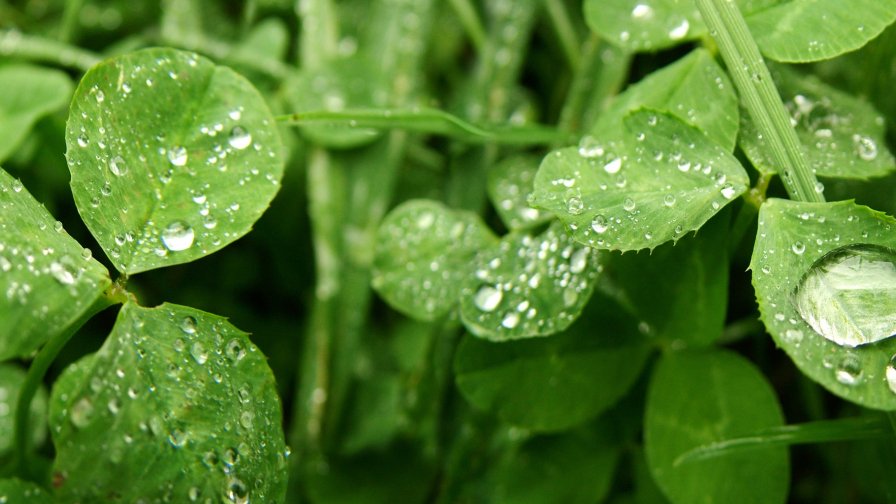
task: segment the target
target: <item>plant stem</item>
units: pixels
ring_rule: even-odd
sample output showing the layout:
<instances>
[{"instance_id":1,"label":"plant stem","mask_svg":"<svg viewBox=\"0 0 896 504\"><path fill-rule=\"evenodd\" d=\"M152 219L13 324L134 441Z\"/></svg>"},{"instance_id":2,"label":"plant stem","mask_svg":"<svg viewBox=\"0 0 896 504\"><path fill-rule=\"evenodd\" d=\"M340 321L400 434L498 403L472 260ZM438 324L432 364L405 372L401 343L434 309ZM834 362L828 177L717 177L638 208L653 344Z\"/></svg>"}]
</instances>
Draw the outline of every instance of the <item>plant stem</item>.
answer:
<instances>
[{"instance_id":1,"label":"plant stem","mask_svg":"<svg viewBox=\"0 0 896 504\"><path fill-rule=\"evenodd\" d=\"M349 109L337 111L314 111L278 116L277 120L287 124L298 125L317 124L347 126L362 128L383 128L402 129L415 132L443 135L472 143L499 143L515 145L541 145L561 141L570 141L570 136L551 127L539 125L523 126L488 126L474 124L439 109L425 108L418 108L404 109Z\"/></svg>"},{"instance_id":2,"label":"plant stem","mask_svg":"<svg viewBox=\"0 0 896 504\"><path fill-rule=\"evenodd\" d=\"M545 7L551 22L555 30L567 61L568 65L573 69L578 69L581 60L581 56L575 28L572 22L563 0L545 0Z\"/></svg>"},{"instance_id":3,"label":"plant stem","mask_svg":"<svg viewBox=\"0 0 896 504\"><path fill-rule=\"evenodd\" d=\"M719 441L697 447L681 455L674 461L673 466L709 459L750 449L763 449L800 444L806 444L886 438L892 435L888 419L880 415L874 416L817 421L805 423L780 426L761 430L751 435Z\"/></svg>"},{"instance_id":4,"label":"plant stem","mask_svg":"<svg viewBox=\"0 0 896 504\"><path fill-rule=\"evenodd\" d=\"M89 320L96 314L112 305L122 303L128 299L129 294L122 290L118 283L113 283L89 308L63 330L50 338L38 353L29 368L17 402L14 421L14 465L17 469L20 477L30 479L29 470L30 466L27 461L30 437L29 426L31 403L36 392L40 386L47 371L62 349L76 332Z\"/></svg>"},{"instance_id":5,"label":"plant stem","mask_svg":"<svg viewBox=\"0 0 896 504\"><path fill-rule=\"evenodd\" d=\"M83 7L84 0L66 0L59 35L59 41L65 43L71 42L74 37L78 24L80 12Z\"/></svg>"},{"instance_id":6,"label":"plant stem","mask_svg":"<svg viewBox=\"0 0 896 504\"><path fill-rule=\"evenodd\" d=\"M736 4L729 0L697 0L697 6L716 43L747 109L770 148L770 153L775 162L790 197L795 200L811 202L824 202L824 197L816 189L817 181L805 158L798 138L790 122L790 117L784 106L757 46Z\"/></svg>"},{"instance_id":7,"label":"plant stem","mask_svg":"<svg viewBox=\"0 0 896 504\"><path fill-rule=\"evenodd\" d=\"M470 0L450 0L450 4L453 9L459 18L463 27L473 44L477 52L481 52L486 42L486 33L483 25L476 12L476 10Z\"/></svg>"},{"instance_id":8,"label":"plant stem","mask_svg":"<svg viewBox=\"0 0 896 504\"><path fill-rule=\"evenodd\" d=\"M67 44L41 37L23 34L16 30L0 30L0 56L7 56L42 62L49 62L60 66L78 69L84 71L88 70L100 61L100 57L93 53Z\"/></svg>"}]
</instances>

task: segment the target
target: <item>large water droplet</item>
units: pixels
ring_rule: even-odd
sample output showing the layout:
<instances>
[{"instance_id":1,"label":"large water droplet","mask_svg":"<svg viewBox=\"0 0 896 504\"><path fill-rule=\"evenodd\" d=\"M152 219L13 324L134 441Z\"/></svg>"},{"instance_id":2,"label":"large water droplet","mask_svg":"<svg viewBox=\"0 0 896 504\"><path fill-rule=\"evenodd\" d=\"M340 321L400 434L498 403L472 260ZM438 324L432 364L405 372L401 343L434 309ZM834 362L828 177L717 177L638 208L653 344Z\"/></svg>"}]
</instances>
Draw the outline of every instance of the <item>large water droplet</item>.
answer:
<instances>
[{"instance_id":1,"label":"large water droplet","mask_svg":"<svg viewBox=\"0 0 896 504\"><path fill-rule=\"evenodd\" d=\"M601 215L596 215L592 221L591 226L595 233L601 234L607 231L608 227L608 222L605 216Z\"/></svg>"},{"instance_id":2,"label":"large water droplet","mask_svg":"<svg viewBox=\"0 0 896 504\"><path fill-rule=\"evenodd\" d=\"M684 19L681 23L671 29L668 34L671 40L678 40L684 38L688 34L690 26L688 20Z\"/></svg>"},{"instance_id":3,"label":"large water droplet","mask_svg":"<svg viewBox=\"0 0 896 504\"><path fill-rule=\"evenodd\" d=\"M193 229L188 225L181 221L174 221L166 227L161 236L162 241L165 247L171 251L182 251L191 247L195 237Z\"/></svg>"},{"instance_id":4,"label":"large water droplet","mask_svg":"<svg viewBox=\"0 0 896 504\"><path fill-rule=\"evenodd\" d=\"M235 126L230 133L228 141L229 145L235 149L242 150L248 147L252 142L251 134L241 126Z\"/></svg>"},{"instance_id":5,"label":"large water droplet","mask_svg":"<svg viewBox=\"0 0 896 504\"><path fill-rule=\"evenodd\" d=\"M878 148L876 142L871 138L866 136L855 134L852 138L856 151L860 158L866 161L871 161L877 158Z\"/></svg>"},{"instance_id":6,"label":"large water droplet","mask_svg":"<svg viewBox=\"0 0 896 504\"><path fill-rule=\"evenodd\" d=\"M815 262L801 280L793 296L794 305L801 316L817 333L837 344L851 347L879 341L896 335L896 255L892 250L876 245L852 245L834 250Z\"/></svg>"},{"instance_id":7,"label":"large water droplet","mask_svg":"<svg viewBox=\"0 0 896 504\"><path fill-rule=\"evenodd\" d=\"M124 159L120 156L116 156L109 162L109 168L111 173L116 176L122 176L128 173L128 168Z\"/></svg>"},{"instance_id":8,"label":"large water droplet","mask_svg":"<svg viewBox=\"0 0 896 504\"><path fill-rule=\"evenodd\" d=\"M501 325L507 329L511 329L515 328L518 324L520 320L520 316L518 312L514 311L510 311L505 314L502 320Z\"/></svg>"},{"instance_id":9,"label":"large water droplet","mask_svg":"<svg viewBox=\"0 0 896 504\"><path fill-rule=\"evenodd\" d=\"M74 426L78 428L83 428L89 425L93 415L94 407L91 401L86 397L82 397L72 406L69 418Z\"/></svg>"},{"instance_id":10,"label":"large water droplet","mask_svg":"<svg viewBox=\"0 0 896 504\"><path fill-rule=\"evenodd\" d=\"M588 257L590 253L590 249L586 247L578 250L571 255L570 260L570 272L576 274L580 273L584 271L587 265Z\"/></svg>"},{"instance_id":11,"label":"large water droplet","mask_svg":"<svg viewBox=\"0 0 896 504\"><path fill-rule=\"evenodd\" d=\"M589 135L582 137L578 146L578 152L582 157L591 158L597 157L603 155L604 150L595 138Z\"/></svg>"},{"instance_id":12,"label":"large water droplet","mask_svg":"<svg viewBox=\"0 0 896 504\"><path fill-rule=\"evenodd\" d=\"M604 170L609 174L615 174L619 172L622 166L622 158L617 158L607 162L604 166Z\"/></svg>"},{"instance_id":13,"label":"large water droplet","mask_svg":"<svg viewBox=\"0 0 896 504\"><path fill-rule=\"evenodd\" d=\"M857 384L861 381L863 373L859 359L855 355L848 354L841 359L835 370L835 379L842 384L851 386Z\"/></svg>"},{"instance_id":14,"label":"large water droplet","mask_svg":"<svg viewBox=\"0 0 896 504\"><path fill-rule=\"evenodd\" d=\"M194 334L197 329L197 322L195 318L191 316L185 316L181 321L179 325L182 331L187 334Z\"/></svg>"},{"instance_id":15,"label":"large water droplet","mask_svg":"<svg viewBox=\"0 0 896 504\"><path fill-rule=\"evenodd\" d=\"M500 303L503 297L502 291L494 286L484 285L479 289L474 296L474 303L480 310L488 312L494 311Z\"/></svg>"},{"instance_id":16,"label":"large water droplet","mask_svg":"<svg viewBox=\"0 0 896 504\"><path fill-rule=\"evenodd\" d=\"M197 364L202 365L208 360L208 353L202 343L196 340L191 347L190 353L193 358Z\"/></svg>"},{"instance_id":17,"label":"large water droplet","mask_svg":"<svg viewBox=\"0 0 896 504\"><path fill-rule=\"evenodd\" d=\"M577 197L573 197L568 200L567 204L567 208L568 212L572 215L577 215L581 214L584 208L583 201Z\"/></svg>"},{"instance_id":18,"label":"large water droplet","mask_svg":"<svg viewBox=\"0 0 896 504\"><path fill-rule=\"evenodd\" d=\"M49 271L58 282L64 285L73 285L77 279L71 267L68 263L71 261L54 262L49 265ZM67 259L66 255L63 259Z\"/></svg>"},{"instance_id":19,"label":"large water droplet","mask_svg":"<svg viewBox=\"0 0 896 504\"><path fill-rule=\"evenodd\" d=\"M183 166L187 163L188 157L187 151L184 147L180 146L175 146L169 150L167 155L169 160L172 165L179 166Z\"/></svg>"},{"instance_id":20,"label":"large water droplet","mask_svg":"<svg viewBox=\"0 0 896 504\"><path fill-rule=\"evenodd\" d=\"M225 493L226 500L235 504L249 504L249 494L248 487L240 480L236 478L232 478L228 481Z\"/></svg>"}]
</instances>

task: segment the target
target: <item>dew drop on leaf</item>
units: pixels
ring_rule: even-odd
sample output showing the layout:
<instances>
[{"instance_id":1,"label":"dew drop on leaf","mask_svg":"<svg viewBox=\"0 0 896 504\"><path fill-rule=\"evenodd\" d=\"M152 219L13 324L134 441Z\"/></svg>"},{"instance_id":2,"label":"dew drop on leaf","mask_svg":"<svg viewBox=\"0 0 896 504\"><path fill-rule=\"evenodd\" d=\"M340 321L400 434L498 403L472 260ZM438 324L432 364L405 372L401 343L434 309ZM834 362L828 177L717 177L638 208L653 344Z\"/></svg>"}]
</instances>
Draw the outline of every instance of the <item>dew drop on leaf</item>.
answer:
<instances>
[{"instance_id":1,"label":"dew drop on leaf","mask_svg":"<svg viewBox=\"0 0 896 504\"><path fill-rule=\"evenodd\" d=\"M819 334L837 344L851 347L879 341L896 335L896 254L890 249L874 245L852 245L837 249L827 254L814 263L803 277L793 295L793 302L801 317Z\"/></svg>"},{"instance_id":2,"label":"dew drop on leaf","mask_svg":"<svg viewBox=\"0 0 896 504\"><path fill-rule=\"evenodd\" d=\"M872 138L862 135L856 134L852 136L852 138L856 151L856 152L861 159L867 161L872 161L877 158L878 152L878 148L876 143Z\"/></svg>"},{"instance_id":3,"label":"dew drop on leaf","mask_svg":"<svg viewBox=\"0 0 896 504\"><path fill-rule=\"evenodd\" d=\"M591 249L587 247L584 248L580 249L573 253L570 258L570 272L576 274L581 273L586 269L588 258L591 253Z\"/></svg>"},{"instance_id":4,"label":"dew drop on leaf","mask_svg":"<svg viewBox=\"0 0 896 504\"><path fill-rule=\"evenodd\" d=\"M193 358L197 364L202 365L208 360L208 353L202 343L197 341L191 345L190 353Z\"/></svg>"},{"instance_id":5,"label":"dew drop on leaf","mask_svg":"<svg viewBox=\"0 0 896 504\"><path fill-rule=\"evenodd\" d=\"M604 164L604 169L607 173L611 174L615 174L619 172L622 166L622 158L616 158Z\"/></svg>"},{"instance_id":6,"label":"dew drop on leaf","mask_svg":"<svg viewBox=\"0 0 896 504\"><path fill-rule=\"evenodd\" d=\"M195 318L191 316L187 316L182 319L180 323L180 327L183 332L187 334L194 334L197 329L197 322Z\"/></svg>"},{"instance_id":7,"label":"dew drop on leaf","mask_svg":"<svg viewBox=\"0 0 896 504\"><path fill-rule=\"evenodd\" d=\"M240 126L236 126L231 129L228 141L229 145L235 149L242 150L248 147L252 142L251 134L247 130Z\"/></svg>"},{"instance_id":8,"label":"dew drop on leaf","mask_svg":"<svg viewBox=\"0 0 896 504\"><path fill-rule=\"evenodd\" d=\"M802 255L805 251L805 245L802 241L797 241L792 244L791 249L794 254L798 255Z\"/></svg>"},{"instance_id":9,"label":"dew drop on leaf","mask_svg":"<svg viewBox=\"0 0 896 504\"><path fill-rule=\"evenodd\" d=\"M92 402L86 397L84 397L75 402L71 409L70 415L70 419L73 425L78 428L83 428L90 424L94 408Z\"/></svg>"},{"instance_id":10,"label":"dew drop on leaf","mask_svg":"<svg viewBox=\"0 0 896 504\"><path fill-rule=\"evenodd\" d=\"M580 197L571 197L567 203L567 208L568 212L572 215L577 215L581 214L584 208L584 205Z\"/></svg>"},{"instance_id":11,"label":"dew drop on leaf","mask_svg":"<svg viewBox=\"0 0 896 504\"><path fill-rule=\"evenodd\" d=\"M518 312L514 311L507 312L502 320L501 325L507 329L511 329L515 328L518 324L520 320L520 316Z\"/></svg>"},{"instance_id":12,"label":"dew drop on leaf","mask_svg":"<svg viewBox=\"0 0 896 504\"><path fill-rule=\"evenodd\" d=\"M591 226L595 233L601 234L607 231L608 227L608 222L605 216L601 215L597 215L592 221Z\"/></svg>"},{"instance_id":13,"label":"dew drop on leaf","mask_svg":"<svg viewBox=\"0 0 896 504\"><path fill-rule=\"evenodd\" d=\"M492 286L484 285L476 292L474 299L474 304L481 310L487 312L491 312L495 310L500 303L503 297L501 290Z\"/></svg>"},{"instance_id":14,"label":"dew drop on leaf","mask_svg":"<svg viewBox=\"0 0 896 504\"><path fill-rule=\"evenodd\" d=\"M835 372L835 377L838 382L845 385L852 386L857 384L861 381L863 372L862 371L860 363L857 357L851 354L848 354L842 358L836 367Z\"/></svg>"},{"instance_id":15,"label":"dew drop on leaf","mask_svg":"<svg viewBox=\"0 0 896 504\"><path fill-rule=\"evenodd\" d=\"M171 164L177 166L183 166L187 163L188 157L187 151L184 147L180 146L176 146L171 148L168 152L167 156Z\"/></svg>"},{"instance_id":16,"label":"dew drop on leaf","mask_svg":"<svg viewBox=\"0 0 896 504\"><path fill-rule=\"evenodd\" d=\"M182 251L191 247L195 237L193 229L188 225L181 221L174 221L165 228L161 236L162 241L165 247L171 251Z\"/></svg>"},{"instance_id":17,"label":"dew drop on leaf","mask_svg":"<svg viewBox=\"0 0 896 504\"><path fill-rule=\"evenodd\" d=\"M124 159L120 156L116 156L110 161L109 168L111 173L116 176L122 176L128 173L128 168Z\"/></svg>"},{"instance_id":18,"label":"dew drop on leaf","mask_svg":"<svg viewBox=\"0 0 896 504\"><path fill-rule=\"evenodd\" d=\"M886 368L885 374L888 386L890 390L894 393L896 393L896 354L890 360Z\"/></svg>"}]
</instances>

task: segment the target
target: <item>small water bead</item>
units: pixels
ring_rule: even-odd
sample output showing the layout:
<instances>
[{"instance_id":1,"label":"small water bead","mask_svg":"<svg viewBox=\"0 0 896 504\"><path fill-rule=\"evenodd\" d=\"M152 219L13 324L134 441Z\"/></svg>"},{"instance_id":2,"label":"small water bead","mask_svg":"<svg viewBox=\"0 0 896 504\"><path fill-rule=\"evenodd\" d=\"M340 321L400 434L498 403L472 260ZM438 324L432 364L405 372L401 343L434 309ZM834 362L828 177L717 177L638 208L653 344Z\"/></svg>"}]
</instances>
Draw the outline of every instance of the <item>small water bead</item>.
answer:
<instances>
[{"instance_id":1,"label":"small water bead","mask_svg":"<svg viewBox=\"0 0 896 504\"><path fill-rule=\"evenodd\" d=\"M584 204L580 197L573 197L568 200L567 205L567 209L570 215L577 215L581 214L584 209Z\"/></svg>"},{"instance_id":2,"label":"small water bead","mask_svg":"<svg viewBox=\"0 0 896 504\"><path fill-rule=\"evenodd\" d=\"M638 19L642 19L652 15L653 9L649 5L643 4L637 4L633 9L631 15L634 18Z\"/></svg>"},{"instance_id":3,"label":"small water bead","mask_svg":"<svg viewBox=\"0 0 896 504\"><path fill-rule=\"evenodd\" d=\"M856 152L862 160L871 161L877 158L878 152L878 148L876 143L872 138L865 136L856 134L852 136L852 138L856 151Z\"/></svg>"},{"instance_id":4,"label":"small water bead","mask_svg":"<svg viewBox=\"0 0 896 504\"><path fill-rule=\"evenodd\" d=\"M188 225L181 221L174 221L167 226L162 233L161 239L165 247L171 251L182 251L190 248L193 244L195 236L193 229Z\"/></svg>"},{"instance_id":5,"label":"small water bead","mask_svg":"<svg viewBox=\"0 0 896 504\"><path fill-rule=\"evenodd\" d=\"M104 184L101 188L101 194L104 196L110 196L112 192L112 188L110 182L106 181Z\"/></svg>"},{"instance_id":6,"label":"small water bead","mask_svg":"<svg viewBox=\"0 0 896 504\"><path fill-rule=\"evenodd\" d=\"M607 231L609 225L608 221L606 217L602 215L596 215L592 221L591 226L594 231L599 234L602 234Z\"/></svg>"},{"instance_id":7,"label":"small water bead","mask_svg":"<svg viewBox=\"0 0 896 504\"><path fill-rule=\"evenodd\" d=\"M175 166L182 166L186 165L188 159L188 155L187 151L184 147L180 146L175 146L170 149L167 154L168 159L171 164Z\"/></svg>"},{"instance_id":8,"label":"small water bead","mask_svg":"<svg viewBox=\"0 0 896 504\"><path fill-rule=\"evenodd\" d=\"M84 134L77 136L77 144L81 147L83 148L88 146L89 144L89 138Z\"/></svg>"},{"instance_id":9,"label":"small water bead","mask_svg":"<svg viewBox=\"0 0 896 504\"><path fill-rule=\"evenodd\" d=\"M861 382L863 373L859 359L854 355L848 354L844 356L836 367L835 372L835 377L838 382L844 385L852 386Z\"/></svg>"},{"instance_id":10,"label":"small water bead","mask_svg":"<svg viewBox=\"0 0 896 504\"><path fill-rule=\"evenodd\" d=\"M228 482L225 493L226 501L236 504L249 504L249 491L247 486L240 480L236 478L231 478Z\"/></svg>"},{"instance_id":11,"label":"small water bead","mask_svg":"<svg viewBox=\"0 0 896 504\"><path fill-rule=\"evenodd\" d=\"M735 196L736 190L732 184L724 184L720 191L721 195L726 199L730 200Z\"/></svg>"},{"instance_id":12,"label":"small water bead","mask_svg":"<svg viewBox=\"0 0 896 504\"><path fill-rule=\"evenodd\" d=\"M168 440L171 445L176 448L180 448L186 443L187 439L187 434L183 431L179 429L174 429L169 433Z\"/></svg>"},{"instance_id":13,"label":"small water bead","mask_svg":"<svg viewBox=\"0 0 896 504\"><path fill-rule=\"evenodd\" d=\"M890 360L886 368L885 375L889 389L894 393L896 393L896 354Z\"/></svg>"},{"instance_id":14,"label":"small water bead","mask_svg":"<svg viewBox=\"0 0 896 504\"><path fill-rule=\"evenodd\" d=\"M75 274L71 271L69 267L60 262L53 261L50 265L49 269L52 276L60 283L64 285L71 285L75 284L76 280Z\"/></svg>"},{"instance_id":15,"label":"small water bead","mask_svg":"<svg viewBox=\"0 0 896 504\"><path fill-rule=\"evenodd\" d=\"M801 255L805 252L806 248L804 243L800 241L797 241L792 244L791 249L792 252L797 255Z\"/></svg>"},{"instance_id":16,"label":"small water bead","mask_svg":"<svg viewBox=\"0 0 896 504\"><path fill-rule=\"evenodd\" d=\"M109 168L111 173L116 176L122 176L128 173L128 168L124 159L120 156L116 156L112 158L109 164Z\"/></svg>"},{"instance_id":17,"label":"small water bead","mask_svg":"<svg viewBox=\"0 0 896 504\"><path fill-rule=\"evenodd\" d=\"M73 425L78 428L84 428L91 422L94 409L92 402L86 397L81 397L71 408L69 418Z\"/></svg>"},{"instance_id":18,"label":"small water bead","mask_svg":"<svg viewBox=\"0 0 896 504\"><path fill-rule=\"evenodd\" d=\"M97 103L101 103L104 101L105 97L104 92L95 87L94 86L95 94L95 98L97 102Z\"/></svg>"},{"instance_id":19,"label":"small water bead","mask_svg":"<svg viewBox=\"0 0 896 504\"><path fill-rule=\"evenodd\" d=\"M488 285L483 285L478 290L474 296L474 303L476 307L485 312L491 312L495 310L502 300L503 294L500 288Z\"/></svg>"},{"instance_id":20,"label":"small water bead","mask_svg":"<svg viewBox=\"0 0 896 504\"><path fill-rule=\"evenodd\" d=\"M192 344L190 352L191 355L197 364L202 365L208 360L208 353L202 343L197 341Z\"/></svg>"},{"instance_id":21,"label":"small water bead","mask_svg":"<svg viewBox=\"0 0 896 504\"><path fill-rule=\"evenodd\" d=\"M85 248L82 249L81 254L82 259L86 260L90 260L92 257L92 253L91 249L85 247Z\"/></svg>"},{"instance_id":22,"label":"small water bead","mask_svg":"<svg viewBox=\"0 0 896 504\"><path fill-rule=\"evenodd\" d=\"M622 166L622 158L616 158L604 164L604 170L609 174L615 174L619 172Z\"/></svg>"},{"instance_id":23,"label":"small water bead","mask_svg":"<svg viewBox=\"0 0 896 504\"><path fill-rule=\"evenodd\" d=\"M228 140L229 145L235 149L242 150L250 146L252 142L252 138L250 133L247 130L240 126L234 126L231 130Z\"/></svg>"},{"instance_id":24,"label":"small water bead","mask_svg":"<svg viewBox=\"0 0 896 504\"><path fill-rule=\"evenodd\" d=\"M603 155L604 150L594 137L587 135L579 141L578 151L579 155L586 158L594 158Z\"/></svg>"},{"instance_id":25,"label":"small water bead","mask_svg":"<svg viewBox=\"0 0 896 504\"><path fill-rule=\"evenodd\" d=\"M234 338L229 341L226 346L225 349L227 356L233 361L238 361L244 358L246 354L246 351L243 345L238 339Z\"/></svg>"},{"instance_id":26,"label":"small water bead","mask_svg":"<svg viewBox=\"0 0 896 504\"><path fill-rule=\"evenodd\" d=\"M664 205L668 207L671 207L675 205L676 201L676 197L673 194L669 193L671 194L666 194L663 199Z\"/></svg>"},{"instance_id":27,"label":"small water bead","mask_svg":"<svg viewBox=\"0 0 896 504\"><path fill-rule=\"evenodd\" d=\"M571 255L569 269L571 273L578 274L584 271L587 266L588 261L588 257L592 249L586 247L576 251Z\"/></svg>"},{"instance_id":28,"label":"small water bead","mask_svg":"<svg viewBox=\"0 0 896 504\"><path fill-rule=\"evenodd\" d=\"M675 40L679 40L683 38L688 34L690 27L688 20L684 19L681 23L671 29L668 34L670 39Z\"/></svg>"},{"instance_id":29,"label":"small water bead","mask_svg":"<svg viewBox=\"0 0 896 504\"><path fill-rule=\"evenodd\" d=\"M188 491L188 497L191 502L195 502L198 501L201 496L201 489L197 487L193 486L195 487L191 487Z\"/></svg>"},{"instance_id":30,"label":"small water bead","mask_svg":"<svg viewBox=\"0 0 896 504\"><path fill-rule=\"evenodd\" d=\"M191 316L185 316L180 322L179 326L182 331L187 334L191 335L196 333L197 329L197 322L195 318Z\"/></svg>"},{"instance_id":31,"label":"small water bead","mask_svg":"<svg viewBox=\"0 0 896 504\"><path fill-rule=\"evenodd\" d=\"M520 314L516 311L510 311L505 314L502 320L501 324L504 328L511 329L515 328L518 324L520 320Z\"/></svg>"},{"instance_id":32,"label":"small water bead","mask_svg":"<svg viewBox=\"0 0 896 504\"><path fill-rule=\"evenodd\" d=\"M636 204L632 198L626 198L623 202L623 209L629 212L631 212L635 210L636 206Z\"/></svg>"},{"instance_id":33,"label":"small water bead","mask_svg":"<svg viewBox=\"0 0 896 504\"><path fill-rule=\"evenodd\" d=\"M56 221L54 224L54 231L58 232L56 233L61 233L64 229L64 227L61 221Z\"/></svg>"}]
</instances>

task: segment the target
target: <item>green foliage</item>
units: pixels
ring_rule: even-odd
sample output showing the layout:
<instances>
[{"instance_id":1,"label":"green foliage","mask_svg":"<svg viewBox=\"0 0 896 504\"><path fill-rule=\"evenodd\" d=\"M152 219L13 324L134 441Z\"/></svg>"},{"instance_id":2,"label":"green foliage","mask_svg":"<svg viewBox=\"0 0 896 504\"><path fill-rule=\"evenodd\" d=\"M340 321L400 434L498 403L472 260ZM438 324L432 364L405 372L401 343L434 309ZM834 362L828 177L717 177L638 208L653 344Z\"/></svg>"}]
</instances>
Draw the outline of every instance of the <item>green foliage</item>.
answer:
<instances>
[{"instance_id":1,"label":"green foliage","mask_svg":"<svg viewBox=\"0 0 896 504\"><path fill-rule=\"evenodd\" d=\"M114 2L0 2L0 424L0 502L283 502L392 504L796 502L896 501L896 178L893 146L896 0L485 0L266 1L170 0L149 5Z\"/></svg>"},{"instance_id":2,"label":"green foliage","mask_svg":"<svg viewBox=\"0 0 896 504\"><path fill-rule=\"evenodd\" d=\"M110 59L89 70L77 88L66 130L67 159L71 173L72 192L83 219L119 272L131 274L193 260L220 249L248 232L277 192L282 174L282 144L265 101L245 78L198 55L167 49L149 49Z\"/></svg>"}]
</instances>

